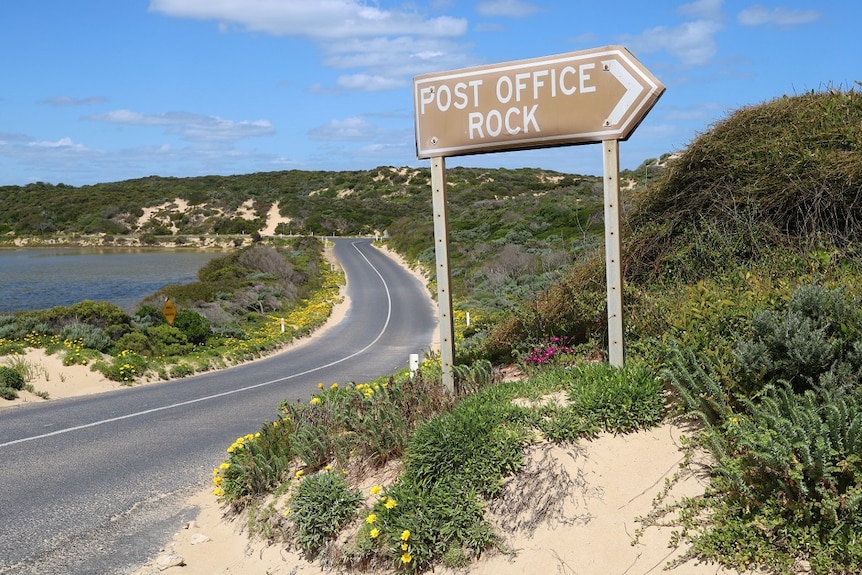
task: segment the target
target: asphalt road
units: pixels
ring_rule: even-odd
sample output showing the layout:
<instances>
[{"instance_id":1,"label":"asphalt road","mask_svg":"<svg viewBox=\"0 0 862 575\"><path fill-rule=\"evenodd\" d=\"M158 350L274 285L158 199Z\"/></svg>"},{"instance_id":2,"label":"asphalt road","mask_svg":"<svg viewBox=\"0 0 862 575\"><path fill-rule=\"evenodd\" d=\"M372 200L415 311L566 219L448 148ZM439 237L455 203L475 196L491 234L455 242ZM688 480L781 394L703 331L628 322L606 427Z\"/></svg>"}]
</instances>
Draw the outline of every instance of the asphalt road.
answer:
<instances>
[{"instance_id":1,"label":"asphalt road","mask_svg":"<svg viewBox=\"0 0 862 575\"><path fill-rule=\"evenodd\" d=\"M288 351L229 369L179 380L0 410L0 574L128 574L156 554L197 510L184 506L188 496L209 483L212 469L225 458L225 449L236 437L257 431L262 423L276 419L279 401L307 401L319 382L362 382L407 366L409 354L427 352L434 334L436 313L424 285L365 240L336 239L334 251L346 273L350 308L343 320L324 334Z\"/></svg>"}]
</instances>

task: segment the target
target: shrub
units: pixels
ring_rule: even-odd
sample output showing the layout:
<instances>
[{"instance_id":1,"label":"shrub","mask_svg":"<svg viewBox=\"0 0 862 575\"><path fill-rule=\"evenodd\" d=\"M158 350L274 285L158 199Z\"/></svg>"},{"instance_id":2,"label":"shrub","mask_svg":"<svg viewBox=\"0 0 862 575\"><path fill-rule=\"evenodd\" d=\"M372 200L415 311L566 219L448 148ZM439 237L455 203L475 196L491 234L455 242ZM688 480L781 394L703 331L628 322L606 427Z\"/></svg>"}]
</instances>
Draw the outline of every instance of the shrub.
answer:
<instances>
[{"instance_id":1,"label":"shrub","mask_svg":"<svg viewBox=\"0 0 862 575\"><path fill-rule=\"evenodd\" d=\"M781 380L789 382L796 391L811 389L825 381L853 385L857 384L861 358L856 354L862 325L856 305L840 290L832 290L816 285L805 285L794 291L785 309L777 311L759 311L753 318L753 338L739 343L735 355L735 364L744 389L750 394L766 384Z\"/></svg>"},{"instance_id":2,"label":"shrub","mask_svg":"<svg viewBox=\"0 0 862 575\"><path fill-rule=\"evenodd\" d=\"M18 394L16 390L10 387L4 387L0 386L0 398L7 400L13 400L18 398Z\"/></svg>"},{"instance_id":3,"label":"shrub","mask_svg":"<svg viewBox=\"0 0 862 575\"><path fill-rule=\"evenodd\" d=\"M100 301L85 300L69 306L59 306L46 310L32 313L41 321L50 322L54 325L61 325L71 322L91 325L102 328L112 325L130 325L131 317L120 307L112 303Z\"/></svg>"},{"instance_id":4,"label":"shrub","mask_svg":"<svg viewBox=\"0 0 862 575\"><path fill-rule=\"evenodd\" d=\"M659 424L663 418L664 410L663 385L652 371L643 366L631 365L621 369L602 363L578 365L573 372L572 380L568 387L569 398L573 403L575 412L596 422L604 429L616 433L626 433L642 429L648 429Z\"/></svg>"},{"instance_id":5,"label":"shrub","mask_svg":"<svg viewBox=\"0 0 862 575\"><path fill-rule=\"evenodd\" d=\"M466 548L475 556L499 541L492 527L484 516L484 506L475 491L457 478L441 478L430 488L421 487L408 479L400 479L378 499L364 523L360 537L360 544L370 552L375 552L390 559L393 564L412 572L421 572L446 555L456 554Z\"/></svg>"},{"instance_id":6,"label":"shrub","mask_svg":"<svg viewBox=\"0 0 862 575\"><path fill-rule=\"evenodd\" d=\"M704 502L711 516L710 524L691 537L698 554L741 569L760 563L778 569L787 569L794 558L807 558L815 574L858 573L862 560L862 543L858 536L862 527L862 403L858 394L837 397L808 390L802 395L794 393L787 384L768 388L759 404L748 403L749 414L731 418L724 427L725 439L712 443L721 447L713 450L718 466ZM713 428L711 436L720 431Z\"/></svg>"},{"instance_id":7,"label":"shrub","mask_svg":"<svg viewBox=\"0 0 862 575\"><path fill-rule=\"evenodd\" d=\"M200 314L190 309L181 309L178 312L174 322L174 326L183 332L186 336L189 342L196 345L200 345L206 342L206 340L210 333L211 324L209 320Z\"/></svg>"},{"instance_id":8,"label":"shrub","mask_svg":"<svg viewBox=\"0 0 862 575\"><path fill-rule=\"evenodd\" d=\"M186 363L179 363L174 365L170 367L169 373L171 378L180 378L188 376L194 374L194 368Z\"/></svg>"},{"instance_id":9,"label":"shrub","mask_svg":"<svg viewBox=\"0 0 862 575\"><path fill-rule=\"evenodd\" d=\"M80 342L83 347L101 352L105 351L110 347L112 342L110 337L105 333L104 329L89 324L79 323L74 323L64 327L61 334L65 340Z\"/></svg>"},{"instance_id":10,"label":"shrub","mask_svg":"<svg viewBox=\"0 0 862 575\"><path fill-rule=\"evenodd\" d=\"M290 518L296 527L296 542L307 556L312 557L316 555L326 542L334 538L345 523L353 518L362 499L362 495L359 490L349 488L342 474L326 470L303 478L290 501Z\"/></svg>"},{"instance_id":11,"label":"shrub","mask_svg":"<svg viewBox=\"0 0 862 575\"><path fill-rule=\"evenodd\" d=\"M144 355L150 355L152 351L149 339L145 334L138 331L134 331L125 334L115 343L115 349L121 350L129 350L136 353Z\"/></svg>"},{"instance_id":12,"label":"shrub","mask_svg":"<svg viewBox=\"0 0 862 575\"><path fill-rule=\"evenodd\" d=\"M181 355L189 351L191 347L185 334L177 328L166 324L148 328L146 332L150 340L150 344L153 351L154 355L165 357L176 356Z\"/></svg>"},{"instance_id":13,"label":"shrub","mask_svg":"<svg viewBox=\"0 0 862 575\"><path fill-rule=\"evenodd\" d=\"M405 460L405 475L410 482L421 488L429 488L444 477L457 477L478 493L487 496L493 496L501 490L503 478L520 468L522 461L522 451L527 439L526 431L521 427L510 424L509 417L512 412L511 406L499 401L488 401L483 392L466 398L451 411L434 418L419 426L408 444Z\"/></svg>"},{"instance_id":14,"label":"shrub","mask_svg":"<svg viewBox=\"0 0 862 575\"><path fill-rule=\"evenodd\" d=\"M23 390L25 386L25 381L22 375L17 371L10 367L4 366L0 366L0 387L5 387L14 390Z\"/></svg>"},{"instance_id":15,"label":"shrub","mask_svg":"<svg viewBox=\"0 0 862 575\"><path fill-rule=\"evenodd\" d=\"M278 485L285 478L293 457L293 427L290 421L282 419L263 426L258 433L239 437L227 450L230 458L214 471L215 494L222 497L236 510L244 508L257 496Z\"/></svg>"},{"instance_id":16,"label":"shrub","mask_svg":"<svg viewBox=\"0 0 862 575\"><path fill-rule=\"evenodd\" d=\"M148 362L143 356L130 350L126 349L119 353L108 363L102 361L95 363L95 369L97 369L110 380L119 382L125 385L132 385L136 378L144 374L148 367Z\"/></svg>"}]
</instances>

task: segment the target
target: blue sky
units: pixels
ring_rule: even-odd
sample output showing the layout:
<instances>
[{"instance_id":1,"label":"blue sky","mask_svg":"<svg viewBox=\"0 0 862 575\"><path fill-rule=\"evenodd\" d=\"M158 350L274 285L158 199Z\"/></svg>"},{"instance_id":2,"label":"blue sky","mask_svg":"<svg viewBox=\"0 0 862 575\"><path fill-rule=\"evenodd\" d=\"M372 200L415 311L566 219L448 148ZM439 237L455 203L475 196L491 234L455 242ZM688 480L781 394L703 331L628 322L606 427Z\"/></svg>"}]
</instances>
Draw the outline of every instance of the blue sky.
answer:
<instances>
[{"instance_id":1,"label":"blue sky","mask_svg":"<svg viewBox=\"0 0 862 575\"><path fill-rule=\"evenodd\" d=\"M413 0L0 0L0 185L22 185L37 181L82 185L155 175L181 177L283 170L362 170L382 166L428 166L428 160L416 160L411 79L418 74L559 54L610 45L623 45L667 87L664 95L620 151L622 168L635 168L642 160L681 149L731 111L778 97L831 87L849 88L862 78L861 3L856 0L649 1L569 0ZM584 145L450 158L446 166L537 167L582 174L602 175L601 147Z\"/></svg>"}]
</instances>

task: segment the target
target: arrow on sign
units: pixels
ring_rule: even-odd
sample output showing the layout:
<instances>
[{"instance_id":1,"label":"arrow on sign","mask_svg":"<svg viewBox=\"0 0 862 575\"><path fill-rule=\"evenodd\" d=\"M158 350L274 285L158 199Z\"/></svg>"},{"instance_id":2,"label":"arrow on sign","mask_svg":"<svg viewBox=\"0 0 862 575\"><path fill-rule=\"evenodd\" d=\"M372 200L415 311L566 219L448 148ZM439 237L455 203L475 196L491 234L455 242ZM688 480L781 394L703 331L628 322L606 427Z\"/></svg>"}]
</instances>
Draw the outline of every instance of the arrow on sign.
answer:
<instances>
[{"instance_id":1,"label":"arrow on sign","mask_svg":"<svg viewBox=\"0 0 862 575\"><path fill-rule=\"evenodd\" d=\"M622 46L607 46L583 51L418 76L414 78L414 98L417 156L421 158L446 157L487 152L577 144L597 143L609 140L626 140L664 92L665 87Z\"/></svg>"},{"instance_id":2,"label":"arrow on sign","mask_svg":"<svg viewBox=\"0 0 862 575\"><path fill-rule=\"evenodd\" d=\"M644 89L644 86L638 82L634 76L626 70L617 59L602 61L603 69L610 72L626 89L626 92L616 105L605 122L606 127L616 126L636 101Z\"/></svg>"}]
</instances>

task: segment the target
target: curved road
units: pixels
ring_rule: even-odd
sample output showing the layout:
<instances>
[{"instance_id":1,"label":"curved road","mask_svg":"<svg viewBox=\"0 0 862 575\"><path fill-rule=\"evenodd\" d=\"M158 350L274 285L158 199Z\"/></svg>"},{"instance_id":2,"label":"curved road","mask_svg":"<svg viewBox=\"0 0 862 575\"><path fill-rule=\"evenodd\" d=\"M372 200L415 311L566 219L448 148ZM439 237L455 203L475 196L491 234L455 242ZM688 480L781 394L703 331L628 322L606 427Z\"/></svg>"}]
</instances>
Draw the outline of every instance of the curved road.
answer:
<instances>
[{"instance_id":1,"label":"curved road","mask_svg":"<svg viewBox=\"0 0 862 575\"><path fill-rule=\"evenodd\" d=\"M131 572L155 554L196 510L184 506L187 497L210 482L212 468L225 458L225 449L237 436L256 431L262 423L276 418L279 401L306 401L321 382L361 382L405 367L410 353L424 353L430 346L436 325L435 312L426 290L413 276L365 240L336 239L335 253L347 275L347 293L351 305L344 319L326 333L288 351L255 362L186 379L0 410L0 574L121 574Z\"/></svg>"}]
</instances>

